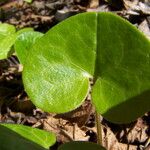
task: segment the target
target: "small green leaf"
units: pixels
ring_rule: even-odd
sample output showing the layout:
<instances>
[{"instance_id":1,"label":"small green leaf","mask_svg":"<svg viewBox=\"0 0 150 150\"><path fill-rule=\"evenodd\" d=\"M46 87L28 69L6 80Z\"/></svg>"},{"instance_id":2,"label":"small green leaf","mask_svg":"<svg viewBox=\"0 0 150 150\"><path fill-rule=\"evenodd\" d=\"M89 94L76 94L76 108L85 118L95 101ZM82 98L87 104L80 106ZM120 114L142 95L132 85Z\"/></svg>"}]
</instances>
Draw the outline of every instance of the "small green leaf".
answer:
<instances>
[{"instance_id":1,"label":"small green leaf","mask_svg":"<svg viewBox=\"0 0 150 150\"><path fill-rule=\"evenodd\" d=\"M3 36L7 36L16 32L16 30L14 26L9 24L4 23L2 24L1 22L0 27L0 37Z\"/></svg>"},{"instance_id":2,"label":"small green leaf","mask_svg":"<svg viewBox=\"0 0 150 150\"><path fill-rule=\"evenodd\" d=\"M31 0L23 0L29 3L31 3L33 1Z\"/></svg>"},{"instance_id":3,"label":"small green leaf","mask_svg":"<svg viewBox=\"0 0 150 150\"><path fill-rule=\"evenodd\" d=\"M92 88L92 99L97 111L110 121L118 123L127 123L132 121L146 112L150 110L150 62L150 41L130 23L119 17L111 13L106 13L83 13L72 17L55 26L33 45L30 55L28 55L27 62L24 67L23 78L26 90L34 104L44 110L50 112L63 113L76 108L81 104L87 95L89 88L89 79L93 77L94 85Z\"/></svg>"},{"instance_id":4,"label":"small green leaf","mask_svg":"<svg viewBox=\"0 0 150 150\"><path fill-rule=\"evenodd\" d=\"M20 35L18 36L14 46L15 48L15 50L20 62L23 64L25 63L27 56L31 47L35 42L38 39L43 36L43 34L39 32L30 31L29 29L23 29L25 30L21 30L21 33L19 32Z\"/></svg>"},{"instance_id":5,"label":"small green leaf","mask_svg":"<svg viewBox=\"0 0 150 150\"><path fill-rule=\"evenodd\" d=\"M19 149L20 150L26 150L27 148L34 150L47 149L55 143L56 139L55 135L49 132L34 128L25 126L24 125L8 124L0 124L0 134L1 132L0 140L0 144L2 148L2 150L15 150L15 148ZM33 149L32 148L33 146Z\"/></svg>"},{"instance_id":6,"label":"small green leaf","mask_svg":"<svg viewBox=\"0 0 150 150\"><path fill-rule=\"evenodd\" d=\"M7 24L3 23L5 24L0 24L0 59L4 59L7 58L8 53L10 50L16 39L16 33L15 35L16 30L14 26L12 25Z\"/></svg>"},{"instance_id":7,"label":"small green leaf","mask_svg":"<svg viewBox=\"0 0 150 150\"><path fill-rule=\"evenodd\" d=\"M79 149L86 150L107 150L105 148L97 144L88 142L77 141L66 143L62 145L57 149L60 150L81 150Z\"/></svg>"},{"instance_id":8,"label":"small green leaf","mask_svg":"<svg viewBox=\"0 0 150 150\"><path fill-rule=\"evenodd\" d=\"M3 150L28 150L26 149L31 150L46 150L46 149L29 140L27 139L26 139L15 132L14 132L11 130L5 127L0 125L0 149Z\"/></svg>"},{"instance_id":9,"label":"small green leaf","mask_svg":"<svg viewBox=\"0 0 150 150\"><path fill-rule=\"evenodd\" d=\"M21 35L19 34L30 31L34 31L34 29L30 27L25 27L27 28L19 29L21 30L17 31L17 34Z\"/></svg>"},{"instance_id":10,"label":"small green leaf","mask_svg":"<svg viewBox=\"0 0 150 150\"><path fill-rule=\"evenodd\" d=\"M28 42L29 43L25 46L29 45L28 46L27 48L28 48L32 45L32 41L34 42L37 37L43 34L41 33L35 33L34 35L33 31L34 32L32 28L25 28L20 30L16 32L15 27L11 25L7 24L0 24L0 59L5 59L7 58L10 51L12 47L15 43L18 37L22 37L23 39L21 40L19 39L22 43L23 44L24 44L26 43L22 41L27 41L27 38L29 39ZM33 33L34 37L32 36L33 39L31 41L31 36L30 38L28 34L26 38L25 35L26 37L26 32L30 32L29 31ZM23 55L19 55L21 58L22 60ZM26 51L25 53L25 58L26 56ZM22 40L24 39L26 39L26 40Z\"/></svg>"},{"instance_id":11,"label":"small green leaf","mask_svg":"<svg viewBox=\"0 0 150 150\"><path fill-rule=\"evenodd\" d=\"M11 48L14 44L17 37L17 35L16 34L12 34L8 36L7 37L0 41L0 59L4 59L8 57L8 54L11 49Z\"/></svg>"}]
</instances>

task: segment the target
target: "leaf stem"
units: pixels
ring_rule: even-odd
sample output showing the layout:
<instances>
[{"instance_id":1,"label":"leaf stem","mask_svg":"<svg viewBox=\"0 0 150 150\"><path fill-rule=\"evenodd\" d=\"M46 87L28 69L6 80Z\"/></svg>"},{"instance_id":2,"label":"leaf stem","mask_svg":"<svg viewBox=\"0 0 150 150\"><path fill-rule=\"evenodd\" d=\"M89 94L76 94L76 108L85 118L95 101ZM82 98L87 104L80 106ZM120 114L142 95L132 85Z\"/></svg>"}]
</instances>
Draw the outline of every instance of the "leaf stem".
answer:
<instances>
[{"instance_id":1,"label":"leaf stem","mask_svg":"<svg viewBox=\"0 0 150 150\"><path fill-rule=\"evenodd\" d=\"M101 145L102 146L103 146L102 141L102 130L101 121L100 123L101 117L100 115L96 110L95 114L95 118L97 130L97 143Z\"/></svg>"}]
</instances>

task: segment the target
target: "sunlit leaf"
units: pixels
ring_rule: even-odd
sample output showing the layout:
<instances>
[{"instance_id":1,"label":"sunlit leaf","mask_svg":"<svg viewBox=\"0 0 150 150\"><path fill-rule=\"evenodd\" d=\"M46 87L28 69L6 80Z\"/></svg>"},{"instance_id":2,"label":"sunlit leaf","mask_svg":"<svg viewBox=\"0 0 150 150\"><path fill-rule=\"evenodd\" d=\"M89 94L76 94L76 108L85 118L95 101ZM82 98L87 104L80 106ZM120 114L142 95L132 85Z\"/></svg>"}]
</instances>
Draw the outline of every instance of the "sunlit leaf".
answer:
<instances>
[{"instance_id":1,"label":"sunlit leaf","mask_svg":"<svg viewBox=\"0 0 150 150\"><path fill-rule=\"evenodd\" d=\"M16 30L14 26L9 24L3 23L4 24L0 23L0 37L3 36L7 36L16 32Z\"/></svg>"},{"instance_id":2,"label":"sunlit leaf","mask_svg":"<svg viewBox=\"0 0 150 150\"><path fill-rule=\"evenodd\" d=\"M16 43L21 43L20 45L26 44L25 45L25 47L23 47L24 53L22 53L21 47L17 46L17 51L19 54L18 53L19 60L23 59L23 56L25 59L28 49L29 51L30 46L32 46L32 45L38 37L42 36L42 33L35 32L34 34L33 28L25 28L20 30L16 32L15 27L12 25L7 24L3 23L5 24L0 24L0 59L5 59L10 55L13 53L9 53L12 49L12 48L14 45L17 39L18 42ZM31 32L32 34L30 38L29 35ZM25 32L30 32L29 34L25 34L27 33ZM25 37L26 36L28 37ZM24 50L25 49L27 50Z\"/></svg>"},{"instance_id":3,"label":"sunlit leaf","mask_svg":"<svg viewBox=\"0 0 150 150\"><path fill-rule=\"evenodd\" d=\"M1 132L0 141L0 148L3 150L17 150L15 149L22 150L27 150L28 148L34 150L42 150L47 149L55 143L56 139L55 135L49 132L34 128L21 125L11 124L1 124L0 127L0 134Z\"/></svg>"},{"instance_id":4,"label":"sunlit leaf","mask_svg":"<svg viewBox=\"0 0 150 150\"><path fill-rule=\"evenodd\" d=\"M22 64L24 64L28 55L30 51L29 51L32 46L35 42L36 40L43 36L43 34L39 32L29 31L26 29L27 30L23 30L23 33L19 35L16 41L15 42L15 50L19 59Z\"/></svg>"},{"instance_id":5,"label":"sunlit leaf","mask_svg":"<svg viewBox=\"0 0 150 150\"><path fill-rule=\"evenodd\" d=\"M0 59L4 59L7 58L8 53L10 50L10 49L14 43L16 38L16 34L15 33L16 31L14 26L13 25L5 24L0 24Z\"/></svg>"},{"instance_id":6,"label":"sunlit leaf","mask_svg":"<svg viewBox=\"0 0 150 150\"><path fill-rule=\"evenodd\" d=\"M30 31L34 31L34 29L30 27L26 27L26 28L21 29L18 31L16 32L19 34Z\"/></svg>"},{"instance_id":7,"label":"sunlit leaf","mask_svg":"<svg viewBox=\"0 0 150 150\"><path fill-rule=\"evenodd\" d=\"M150 110L150 62L150 41L130 23L119 17L110 13L84 13L72 17L55 26L39 40L33 45L30 55L28 55L27 62L24 69L23 76L26 91L35 105L46 111L60 113L66 112L76 108L82 103L87 95L89 88L89 79L93 77L94 83L92 90L92 99L97 111L110 121L118 123L126 123L134 120L139 116L143 115L146 111Z\"/></svg>"},{"instance_id":8,"label":"sunlit leaf","mask_svg":"<svg viewBox=\"0 0 150 150\"><path fill-rule=\"evenodd\" d=\"M31 0L23 0L29 3L31 3L33 1Z\"/></svg>"}]
</instances>

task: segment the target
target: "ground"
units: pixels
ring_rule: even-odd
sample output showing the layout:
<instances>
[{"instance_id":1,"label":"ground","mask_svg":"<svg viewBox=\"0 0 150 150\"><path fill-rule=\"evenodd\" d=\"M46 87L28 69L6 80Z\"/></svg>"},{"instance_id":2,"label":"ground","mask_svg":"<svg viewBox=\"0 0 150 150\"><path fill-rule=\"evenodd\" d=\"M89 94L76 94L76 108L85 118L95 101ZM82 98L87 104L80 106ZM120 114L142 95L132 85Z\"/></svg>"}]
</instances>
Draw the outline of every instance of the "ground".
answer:
<instances>
[{"instance_id":1,"label":"ground","mask_svg":"<svg viewBox=\"0 0 150 150\"><path fill-rule=\"evenodd\" d=\"M27 125L54 132L57 136L57 143L52 148L52 150L56 150L59 145L65 142L75 140L89 141L96 142L97 140L95 121L95 112L90 100L90 94L86 99L85 103L77 109L71 112L62 115L46 113L35 107L31 102L24 90L21 78L22 67L14 54L14 55L5 60L0 60L0 122L14 123ZM89 11L112 11L117 14L128 20L143 32L150 39L150 0L110 0L106 1L102 0L98 1L94 0L34 0L30 5L22 0L5 0L0 2L0 21L15 25L17 29L28 27L33 27L36 31L45 32L58 23L67 18L78 13ZM103 140L103 145L109 150L150 150L150 113L148 112L142 117L137 119L137 121L124 125L119 125L111 123L102 118L101 117Z\"/></svg>"}]
</instances>

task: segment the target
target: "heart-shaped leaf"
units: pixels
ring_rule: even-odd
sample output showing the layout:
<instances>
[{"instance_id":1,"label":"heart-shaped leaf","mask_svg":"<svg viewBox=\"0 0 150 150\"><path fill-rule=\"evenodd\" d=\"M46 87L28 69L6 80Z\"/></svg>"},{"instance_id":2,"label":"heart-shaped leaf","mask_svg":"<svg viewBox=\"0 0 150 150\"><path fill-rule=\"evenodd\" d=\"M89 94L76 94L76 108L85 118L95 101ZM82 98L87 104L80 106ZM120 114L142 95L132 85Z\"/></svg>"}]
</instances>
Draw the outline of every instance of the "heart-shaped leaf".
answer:
<instances>
[{"instance_id":1,"label":"heart-shaped leaf","mask_svg":"<svg viewBox=\"0 0 150 150\"><path fill-rule=\"evenodd\" d=\"M25 66L23 74L23 78L26 90L34 104L44 110L50 112L62 113L74 109L80 105L87 95L89 88L89 78L93 78L94 84L92 91L92 96L93 102L98 112L102 114L107 119L113 122L122 123L126 123L135 120L137 117L142 115L150 109L150 102L149 98L150 94L150 48L150 42L144 35L128 22L117 16L110 13L84 13L72 17L55 26L38 41L34 45L28 58L28 62Z\"/></svg>"},{"instance_id":2,"label":"heart-shaped leaf","mask_svg":"<svg viewBox=\"0 0 150 150\"><path fill-rule=\"evenodd\" d=\"M18 36L16 41L15 42L15 46L14 44L15 50L19 59L22 64L26 63L25 62L30 49L37 39L38 39L43 36L43 34L39 32L29 31L27 33L26 29L25 32L24 32Z\"/></svg>"},{"instance_id":3,"label":"heart-shaped leaf","mask_svg":"<svg viewBox=\"0 0 150 150\"><path fill-rule=\"evenodd\" d=\"M66 143L62 145L57 149L60 150L81 150L79 149L86 150L106 150L106 149L99 145L94 143L86 142L79 141L76 141L72 142Z\"/></svg>"},{"instance_id":4,"label":"heart-shaped leaf","mask_svg":"<svg viewBox=\"0 0 150 150\"><path fill-rule=\"evenodd\" d=\"M0 148L3 150L17 150L15 149L21 150L25 150L29 149L36 150L44 150L49 149L49 147L53 145L55 143L56 139L55 135L52 133L38 129L21 125L11 124L0 124Z\"/></svg>"}]
</instances>

